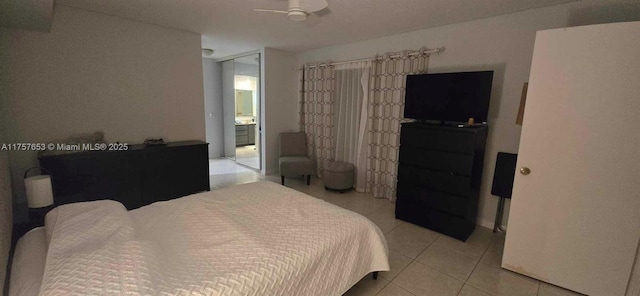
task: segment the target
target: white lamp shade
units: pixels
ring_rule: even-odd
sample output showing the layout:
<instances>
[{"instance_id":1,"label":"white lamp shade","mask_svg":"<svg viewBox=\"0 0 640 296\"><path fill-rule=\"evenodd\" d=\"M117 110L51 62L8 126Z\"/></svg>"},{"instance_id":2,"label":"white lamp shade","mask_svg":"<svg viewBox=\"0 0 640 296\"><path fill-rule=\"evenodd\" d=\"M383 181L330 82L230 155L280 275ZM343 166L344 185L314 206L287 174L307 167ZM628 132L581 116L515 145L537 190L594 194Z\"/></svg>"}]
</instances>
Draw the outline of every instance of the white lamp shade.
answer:
<instances>
[{"instance_id":1,"label":"white lamp shade","mask_svg":"<svg viewBox=\"0 0 640 296\"><path fill-rule=\"evenodd\" d=\"M48 206L53 204L53 194L52 189L51 180L50 176L46 175L37 175L31 177L25 178L25 183L28 205L29 208L39 208Z\"/></svg>"}]
</instances>

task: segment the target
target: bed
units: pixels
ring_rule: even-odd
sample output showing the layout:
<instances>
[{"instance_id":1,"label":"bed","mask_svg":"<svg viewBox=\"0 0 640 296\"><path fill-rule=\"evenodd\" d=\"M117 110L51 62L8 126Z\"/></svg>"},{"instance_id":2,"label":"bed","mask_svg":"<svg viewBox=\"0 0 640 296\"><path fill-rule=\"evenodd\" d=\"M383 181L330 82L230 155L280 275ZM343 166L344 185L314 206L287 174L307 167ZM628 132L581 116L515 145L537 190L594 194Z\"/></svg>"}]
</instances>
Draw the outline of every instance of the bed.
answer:
<instances>
[{"instance_id":1,"label":"bed","mask_svg":"<svg viewBox=\"0 0 640 296\"><path fill-rule=\"evenodd\" d=\"M257 182L196 194L181 198L153 204L129 211L116 201L106 200L68 204L57 207L47 215L45 226L31 231L19 241L13 262L10 295L27 295L37 290L43 295L100 294L185 295L341 295L369 273L389 270L388 251L384 235L371 221L360 215L272 182Z\"/></svg>"}]
</instances>

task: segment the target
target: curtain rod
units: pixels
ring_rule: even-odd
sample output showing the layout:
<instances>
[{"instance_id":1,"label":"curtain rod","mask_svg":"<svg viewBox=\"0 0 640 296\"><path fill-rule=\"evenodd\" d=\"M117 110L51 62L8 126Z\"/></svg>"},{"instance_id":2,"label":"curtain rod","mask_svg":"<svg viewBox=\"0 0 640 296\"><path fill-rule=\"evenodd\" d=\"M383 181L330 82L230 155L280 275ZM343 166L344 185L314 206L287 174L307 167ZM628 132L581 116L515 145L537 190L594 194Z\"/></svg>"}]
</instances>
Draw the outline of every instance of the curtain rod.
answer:
<instances>
[{"instance_id":1,"label":"curtain rod","mask_svg":"<svg viewBox=\"0 0 640 296\"><path fill-rule=\"evenodd\" d=\"M314 65L304 65L294 69L299 70L306 68L314 68L319 67L332 66L344 64L362 62L380 60L384 58L384 57L379 56L377 57L368 58L353 60L338 62L326 63ZM424 54L428 55L434 53L438 54L444 51L446 47L441 47L433 49L428 49L416 51L409 53L408 56L415 56ZM402 57L402 54L397 54L389 56L391 58L395 58Z\"/></svg>"}]
</instances>

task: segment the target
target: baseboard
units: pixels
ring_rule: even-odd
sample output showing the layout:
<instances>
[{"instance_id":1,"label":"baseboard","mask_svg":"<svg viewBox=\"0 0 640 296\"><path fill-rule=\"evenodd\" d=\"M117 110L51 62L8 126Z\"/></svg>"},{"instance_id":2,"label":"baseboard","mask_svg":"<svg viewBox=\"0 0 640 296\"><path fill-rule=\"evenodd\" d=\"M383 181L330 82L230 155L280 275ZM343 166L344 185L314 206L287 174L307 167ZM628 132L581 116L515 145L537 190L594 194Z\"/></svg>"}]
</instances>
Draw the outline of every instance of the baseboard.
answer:
<instances>
[{"instance_id":1,"label":"baseboard","mask_svg":"<svg viewBox=\"0 0 640 296\"><path fill-rule=\"evenodd\" d=\"M478 220L476 224L479 226L484 227L489 229L493 229L494 225L494 223L493 221L483 220ZM505 230L507 229L507 227L506 225L502 225L501 228Z\"/></svg>"}]
</instances>

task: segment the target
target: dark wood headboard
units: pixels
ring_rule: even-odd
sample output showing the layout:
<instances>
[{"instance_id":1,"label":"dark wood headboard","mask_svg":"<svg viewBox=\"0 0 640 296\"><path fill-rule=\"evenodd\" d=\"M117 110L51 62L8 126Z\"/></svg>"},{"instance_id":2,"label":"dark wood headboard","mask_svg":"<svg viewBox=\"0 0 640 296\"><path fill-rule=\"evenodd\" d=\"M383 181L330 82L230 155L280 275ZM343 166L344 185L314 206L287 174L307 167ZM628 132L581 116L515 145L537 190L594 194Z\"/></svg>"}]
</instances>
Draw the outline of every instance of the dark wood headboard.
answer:
<instances>
[{"instance_id":1,"label":"dark wood headboard","mask_svg":"<svg viewBox=\"0 0 640 296\"><path fill-rule=\"evenodd\" d=\"M147 147L143 145L133 145L124 151L95 151L58 155L44 156L39 159L41 167L49 171L52 177L55 205L75 202L108 199L119 201L128 209L133 209L159 201L172 199L195 193L209 190L208 144L201 141L184 141L182 142L171 142L164 146Z\"/></svg>"}]
</instances>

